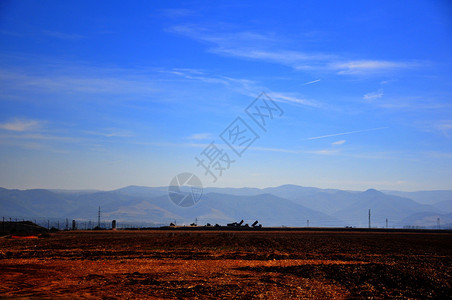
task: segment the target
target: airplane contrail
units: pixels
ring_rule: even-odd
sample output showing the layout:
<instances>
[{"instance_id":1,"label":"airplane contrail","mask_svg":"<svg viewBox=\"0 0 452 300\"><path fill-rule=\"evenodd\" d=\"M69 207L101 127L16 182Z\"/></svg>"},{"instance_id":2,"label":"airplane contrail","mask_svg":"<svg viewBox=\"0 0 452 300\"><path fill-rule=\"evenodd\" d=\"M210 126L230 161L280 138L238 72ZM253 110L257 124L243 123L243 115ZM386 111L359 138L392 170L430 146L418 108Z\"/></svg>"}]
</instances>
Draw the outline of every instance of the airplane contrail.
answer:
<instances>
[{"instance_id":1,"label":"airplane contrail","mask_svg":"<svg viewBox=\"0 0 452 300\"><path fill-rule=\"evenodd\" d=\"M389 127L380 127L378 128L369 129L354 131L347 132L332 134L326 135L314 137L308 138L308 140L311 140L325 138L329 137L345 135L350 134L365 132L379 130L383 129L387 129Z\"/></svg>"},{"instance_id":2,"label":"airplane contrail","mask_svg":"<svg viewBox=\"0 0 452 300\"><path fill-rule=\"evenodd\" d=\"M303 85L307 85L315 83L320 81L320 79L316 79L318 80L314 80L303 84Z\"/></svg>"}]
</instances>

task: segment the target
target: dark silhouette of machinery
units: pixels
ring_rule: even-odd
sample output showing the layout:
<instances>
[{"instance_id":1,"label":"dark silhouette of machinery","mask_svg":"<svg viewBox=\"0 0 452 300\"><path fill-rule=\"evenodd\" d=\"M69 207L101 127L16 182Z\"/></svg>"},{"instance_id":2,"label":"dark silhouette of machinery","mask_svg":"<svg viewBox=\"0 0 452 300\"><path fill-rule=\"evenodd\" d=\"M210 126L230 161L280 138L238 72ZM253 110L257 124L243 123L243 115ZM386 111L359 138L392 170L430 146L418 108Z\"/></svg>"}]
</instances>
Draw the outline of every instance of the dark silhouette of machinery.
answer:
<instances>
[{"instance_id":1,"label":"dark silhouette of machinery","mask_svg":"<svg viewBox=\"0 0 452 300\"><path fill-rule=\"evenodd\" d=\"M229 227L230 228L235 228L240 229L238 228L245 229L250 229L248 228L257 229L262 228L262 224L258 224L257 220L250 225L247 223L244 224L244 219L239 222L228 223L227 226L222 226L218 224L212 225L214 224L208 223L204 226L200 226L203 227L208 227L225 228ZM195 222L190 224L190 227L198 227L197 222ZM171 222L169 227L174 227L176 226L175 222Z\"/></svg>"},{"instance_id":2,"label":"dark silhouette of machinery","mask_svg":"<svg viewBox=\"0 0 452 300\"><path fill-rule=\"evenodd\" d=\"M241 220L241 221L237 223L238 222L229 223L228 222L227 227L239 227L250 228L248 227L257 228L262 228L262 226L260 223L258 226L258 221L256 220L251 226L248 224L242 225L244 222L244 220Z\"/></svg>"},{"instance_id":3,"label":"dark silhouette of machinery","mask_svg":"<svg viewBox=\"0 0 452 300\"><path fill-rule=\"evenodd\" d=\"M251 226L254 228L262 228L262 226L260 223L258 226L258 221L256 220Z\"/></svg>"},{"instance_id":4,"label":"dark silhouette of machinery","mask_svg":"<svg viewBox=\"0 0 452 300\"><path fill-rule=\"evenodd\" d=\"M239 227L243 224L244 220L241 220L238 224L237 222L229 223L226 225L229 227Z\"/></svg>"}]
</instances>

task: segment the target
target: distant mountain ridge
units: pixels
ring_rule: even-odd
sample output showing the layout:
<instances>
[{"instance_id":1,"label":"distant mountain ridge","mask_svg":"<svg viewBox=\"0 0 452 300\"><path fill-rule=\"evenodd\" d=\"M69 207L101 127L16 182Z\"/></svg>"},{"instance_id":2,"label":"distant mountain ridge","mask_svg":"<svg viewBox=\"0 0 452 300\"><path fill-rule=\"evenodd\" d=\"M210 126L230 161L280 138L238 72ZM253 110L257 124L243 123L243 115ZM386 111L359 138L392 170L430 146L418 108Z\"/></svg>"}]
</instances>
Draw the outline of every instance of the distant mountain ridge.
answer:
<instances>
[{"instance_id":1,"label":"distant mountain ridge","mask_svg":"<svg viewBox=\"0 0 452 300\"><path fill-rule=\"evenodd\" d=\"M389 227L415 226L434 227L433 219L443 218L443 225L448 224L449 215L452 211L452 200L447 200L452 191L433 191L414 194L418 197L429 197L441 194L437 203L425 204L425 200L420 203L404 195L412 195L406 192L389 192L385 193L372 189L363 192L316 188L293 185L281 185L283 186L264 188L217 188L209 187L204 189L201 201L193 207L183 208L176 206L169 200L166 187L154 187L130 186L111 191L92 191L88 190L78 191L34 189L28 190L13 190L0 188L0 217L37 218L41 217L54 218L68 218L80 220L96 220L98 207L101 206L103 218L107 220L116 219L120 222L144 222L160 225L176 222L180 224L189 224L197 219L200 224L211 223L224 224L242 219L250 223L257 219L265 226L307 226L308 222L310 226L349 226L368 227L368 210L371 209L371 226L385 227L387 218Z\"/></svg>"}]
</instances>

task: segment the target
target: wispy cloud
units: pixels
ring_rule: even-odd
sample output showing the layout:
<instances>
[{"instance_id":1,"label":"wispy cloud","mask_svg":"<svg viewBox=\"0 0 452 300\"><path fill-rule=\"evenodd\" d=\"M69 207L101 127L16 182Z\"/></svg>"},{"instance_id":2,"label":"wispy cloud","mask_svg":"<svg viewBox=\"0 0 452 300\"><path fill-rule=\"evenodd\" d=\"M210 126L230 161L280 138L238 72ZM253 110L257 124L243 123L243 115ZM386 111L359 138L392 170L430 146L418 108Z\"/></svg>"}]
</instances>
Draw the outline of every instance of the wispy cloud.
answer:
<instances>
[{"instance_id":1,"label":"wispy cloud","mask_svg":"<svg viewBox=\"0 0 452 300\"><path fill-rule=\"evenodd\" d=\"M7 140L5 139L14 140L25 140L46 141L50 141L69 142L76 143L81 141L81 139L79 138L65 136L61 136L44 134L37 133L35 134L0 134L0 140Z\"/></svg>"},{"instance_id":2,"label":"wispy cloud","mask_svg":"<svg viewBox=\"0 0 452 300\"><path fill-rule=\"evenodd\" d=\"M212 134L208 133L196 133L198 134L189 135L191 136L187 137L188 139L193 140L209 140L213 139Z\"/></svg>"},{"instance_id":3,"label":"wispy cloud","mask_svg":"<svg viewBox=\"0 0 452 300\"><path fill-rule=\"evenodd\" d=\"M335 146L343 145L346 141L347 140L338 140L340 141L333 142L332 145Z\"/></svg>"},{"instance_id":4,"label":"wispy cloud","mask_svg":"<svg viewBox=\"0 0 452 300\"><path fill-rule=\"evenodd\" d=\"M134 135L130 132L130 131L114 129L104 129L106 130L94 131L85 131L86 134L99 136L110 137L130 137Z\"/></svg>"},{"instance_id":5,"label":"wispy cloud","mask_svg":"<svg viewBox=\"0 0 452 300\"><path fill-rule=\"evenodd\" d=\"M310 81L303 84L304 85L308 85L322 81L319 79L311 81Z\"/></svg>"},{"instance_id":6,"label":"wispy cloud","mask_svg":"<svg viewBox=\"0 0 452 300\"><path fill-rule=\"evenodd\" d=\"M53 37L60 39L69 40L76 40L83 39L84 37L83 35L75 34L61 33L63 32L53 31L43 30L42 32L43 34L48 36Z\"/></svg>"},{"instance_id":7,"label":"wispy cloud","mask_svg":"<svg viewBox=\"0 0 452 300\"><path fill-rule=\"evenodd\" d=\"M13 119L13 120L2 123L0 123L0 129L4 129L4 130L20 132L32 131L40 129L45 122L43 121L27 119Z\"/></svg>"},{"instance_id":8,"label":"wispy cloud","mask_svg":"<svg viewBox=\"0 0 452 300\"><path fill-rule=\"evenodd\" d=\"M177 8L175 9L164 9L160 10L161 14L166 17L171 18L179 18L184 17L197 15L196 11L189 9Z\"/></svg>"},{"instance_id":9,"label":"wispy cloud","mask_svg":"<svg viewBox=\"0 0 452 300\"><path fill-rule=\"evenodd\" d=\"M51 65L47 66L47 72L44 74L38 74L32 70L17 70L13 69L0 71L0 78L3 82L8 83L9 89L32 90L41 90L47 92L51 91L56 92L71 93L75 92L90 93L121 94L153 93L158 91L148 77L135 70L124 70L103 68L81 67L75 67L74 64L63 64Z\"/></svg>"},{"instance_id":10,"label":"wispy cloud","mask_svg":"<svg viewBox=\"0 0 452 300\"><path fill-rule=\"evenodd\" d=\"M452 120L444 120L442 121L437 121L435 125L436 129L443 133L444 135L448 137L450 136L450 132L452 132Z\"/></svg>"},{"instance_id":11,"label":"wispy cloud","mask_svg":"<svg viewBox=\"0 0 452 300\"><path fill-rule=\"evenodd\" d=\"M282 93L274 92L270 92L270 97L274 100L279 102L290 103L300 104L315 107L321 107L321 104L316 102L297 97Z\"/></svg>"},{"instance_id":12,"label":"wispy cloud","mask_svg":"<svg viewBox=\"0 0 452 300\"><path fill-rule=\"evenodd\" d=\"M306 151L304 152L310 154L325 155L331 155L336 154L340 151L339 150L331 149L323 149L319 150Z\"/></svg>"},{"instance_id":13,"label":"wispy cloud","mask_svg":"<svg viewBox=\"0 0 452 300\"><path fill-rule=\"evenodd\" d=\"M429 152L424 152L423 154L429 157L434 158L438 158L442 159L444 158L448 159L452 159L452 152L445 152L435 151L431 151Z\"/></svg>"},{"instance_id":14,"label":"wispy cloud","mask_svg":"<svg viewBox=\"0 0 452 300\"><path fill-rule=\"evenodd\" d=\"M410 68L418 67L419 63L400 61L395 61L373 60L359 60L355 61L340 62L331 64L331 68L338 70L338 74L360 74L372 72L378 72L386 70L390 70Z\"/></svg>"},{"instance_id":15,"label":"wispy cloud","mask_svg":"<svg viewBox=\"0 0 452 300\"><path fill-rule=\"evenodd\" d=\"M20 33L4 30L0 30L0 34L4 35L15 36L22 36L22 34L18 34Z\"/></svg>"},{"instance_id":16,"label":"wispy cloud","mask_svg":"<svg viewBox=\"0 0 452 300\"><path fill-rule=\"evenodd\" d=\"M268 89L251 80L239 78L234 78L225 76L211 75L205 73L199 70L185 69L173 69L166 72L192 80L197 80L208 83L221 84L237 92L251 97L255 97L257 92L260 92ZM314 101L305 99L294 94L284 93L282 92L268 91L268 95L275 101L285 103L310 106L315 107L322 107L321 103Z\"/></svg>"},{"instance_id":17,"label":"wispy cloud","mask_svg":"<svg viewBox=\"0 0 452 300\"><path fill-rule=\"evenodd\" d=\"M12 140L4 140L0 138L0 145L8 146L17 147L25 149L42 151L54 153L69 153L67 150L59 149L49 145L34 141Z\"/></svg>"},{"instance_id":18,"label":"wispy cloud","mask_svg":"<svg viewBox=\"0 0 452 300\"><path fill-rule=\"evenodd\" d=\"M380 89L376 92L373 92L365 94L363 97L363 99L370 102L380 98L383 97L384 94L382 89Z\"/></svg>"},{"instance_id":19,"label":"wispy cloud","mask_svg":"<svg viewBox=\"0 0 452 300\"><path fill-rule=\"evenodd\" d=\"M227 56L232 56L247 59L259 60L289 66L297 70L312 70L328 72L334 72L340 75L358 75L367 74L391 70L397 70L418 67L422 64L418 62L379 60L372 59L350 60L345 57L334 54L285 49L280 44L287 44L287 41L283 41L275 35L263 34L249 31L235 32L225 32L221 30L216 31L210 28L206 28L194 25L180 25L169 28L168 31L182 35L212 45L207 51Z\"/></svg>"},{"instance_id":20,"label":"wispy cloud","mask_svg":"<svg viewBox=\"0 0 452 300\"><path fill-rule=\"evenodd\" d=\"M376 101L375 104L379 107L387 109L414 111L437 110L450 110L452 107L452 103L445 97L435 97L413 96L400 96L394 97L386 97L380 101Z\"/></svg>"},{"instance_id":21,"label":"wispy cloud","mask_svg":"<svg viewBox=\"0 0 452 300\"><path fill-rule=\"evenodd\" d=\"M380 128L376 128L361 130L353 131L338 133L325 135L314 137L308 138L308 140L320 139L325 138L337 136L339 136L351 134L366 132L380 130L389 128L387 127L378 127Z\"/></svg>"}]
</instances>

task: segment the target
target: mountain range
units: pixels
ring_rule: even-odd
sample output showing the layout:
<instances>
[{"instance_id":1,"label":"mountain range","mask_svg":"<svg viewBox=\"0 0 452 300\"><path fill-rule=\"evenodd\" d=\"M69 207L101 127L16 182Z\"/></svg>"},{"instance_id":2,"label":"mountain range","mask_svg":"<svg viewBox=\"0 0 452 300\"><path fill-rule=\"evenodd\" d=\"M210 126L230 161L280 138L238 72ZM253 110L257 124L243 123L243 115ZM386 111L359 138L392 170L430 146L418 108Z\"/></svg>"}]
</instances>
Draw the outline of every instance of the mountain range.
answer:
<instances>
[{"instance_id":1,"label":"mountain range","mask_svg":"<svg viewBox=\"0 0 452 300\"><path fill-rule=\"evenodd\" d=\"M247 224L258 220L264 226L284 226L341 227L345 226L368 227L369 211L372 227L402 227L409 226L431 228L452 228L452 191L427 191L417 192L379 191L372 189L363 192L316 188L293 185L263 188L204 188L201 200L192 207L179 207L170 201L167 187L152 187L130 186L111 191L79 190L53 190L39 189L21 190L0 188L0 217L24 219L33 219L39 222L72 219L85 224L96 224L98 210L101 206L101 217L104 222L116 219L119 225L136 224L155 226L167 225L172 222L188 225L196 221L199 225L208 223L223 225L243 219Z\"/></svg>"}]
</instances>

